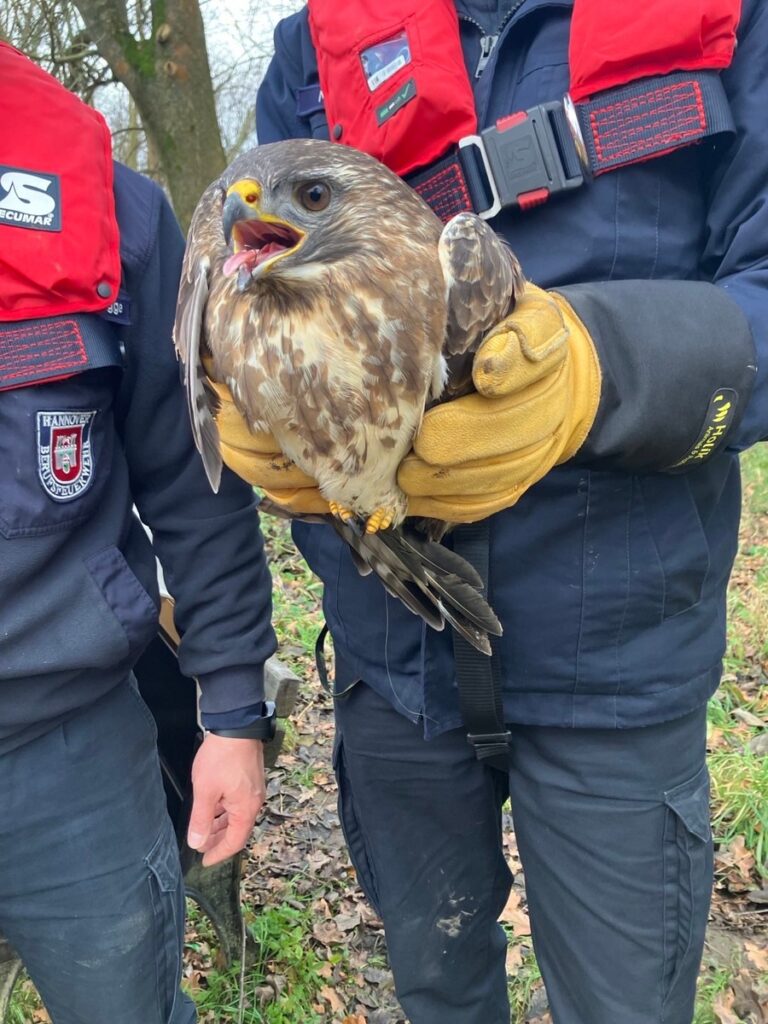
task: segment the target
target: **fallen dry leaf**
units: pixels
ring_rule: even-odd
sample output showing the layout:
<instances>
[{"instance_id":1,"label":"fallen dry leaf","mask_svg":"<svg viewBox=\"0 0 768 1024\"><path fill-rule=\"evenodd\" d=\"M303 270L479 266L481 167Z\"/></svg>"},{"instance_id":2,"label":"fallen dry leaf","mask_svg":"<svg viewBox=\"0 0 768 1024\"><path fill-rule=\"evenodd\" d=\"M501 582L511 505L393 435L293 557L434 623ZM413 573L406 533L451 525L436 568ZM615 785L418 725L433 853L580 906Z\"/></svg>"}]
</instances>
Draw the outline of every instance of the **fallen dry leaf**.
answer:
<instances>
[{"instance_id":1,"label":"fallen dry leaf","mask_svg":"<svg viewBox=\"0 0 768 1024\"><path fill-rule=\"evenodd\" d=\"M514 974L522 965L523 960L521 947L518 945L509 945L507 949L506 960L506 971L508 975Z\"/></svg>"},{"instance_id":2,"label":"fallen dry leaf","mask_svg":"<svg viewBox=\"0 0 768 1024\"><path fill-rule=\"evenodd\" d=\"M500 916L499 920L503 923L510 925L516 937L521 937L529 936L531 933L530 923L527 913L521 908L521 898L520 893L513 889L505 907Z\"/></svg>"},{"instance_id":3,"label":"fallen dry leaf","mask_svg":"<svg viewBox=\"0 0 768 1024\"><path fill-rule=\"evenodd\" d=\"M725 848L718 851L715 860L717 872L729 890L734 893L740 893L752 890L754 886L755 859L752 853L746 849L743 836L738 836Z\"/></svg>"},{"instance_id":4,"label":"fallen dry leaf","mask_svg":"<svg viewBox=\"0 0 768 1024\"><path fill-rule=\"evenodd\" d=\"M743 1024L733 1011L734 997L734 992L728 988L725 992L719 993L713 1002L713 1012L718 1024Z\"/></svg>"},{"instance_id":5,"label":"fallen dry leaf","mask_svg":"<svg viewBox=\"0 0 768 1024\"><path fill-rule=\"evenodd\" d=\"M327 1002L334 1013L342 1012L344 1009L344 1003L335 990L328 986L325 986L319 989L319 995Z\"/></svg>"},{"instance_id":6,"label":"fallen dry leaf","mask_svg":"<svg viewBox=\"0 0 768 1024\"><path fill-rule=\"evenodd\" d=\"M745 953L748 959L758 971L768 972L768 948L764 945L759 945L747 939L744 944Z\"/></svg>"}]
</instances>

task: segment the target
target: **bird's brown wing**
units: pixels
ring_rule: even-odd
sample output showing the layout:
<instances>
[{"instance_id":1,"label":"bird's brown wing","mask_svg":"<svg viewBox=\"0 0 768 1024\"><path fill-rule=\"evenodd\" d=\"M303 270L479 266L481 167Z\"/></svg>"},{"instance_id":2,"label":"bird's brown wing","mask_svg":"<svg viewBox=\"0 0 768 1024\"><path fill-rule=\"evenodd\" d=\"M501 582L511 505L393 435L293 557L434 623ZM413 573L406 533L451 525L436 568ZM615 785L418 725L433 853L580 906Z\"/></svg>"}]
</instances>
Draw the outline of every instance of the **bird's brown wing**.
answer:
<instances>
[{"instance_id":1,"label":"bird's brown wing","mask_svg":"<svg viewBox=\"0 0 768 1024\"><path fill-rule=\"evenodd\" d=\"M447 223L439 240L438 253L447 288L448 318L444 351L448 369L447 397L454 397L470 389L473 353L486 333L511 312L525 282L519 263L511 250L489 226L486 222L474 214L463 212Z\"/></svg>"},{"instance_id":2,"label":"bird's brown wing","mask_svg":"<svg viewBox=\"0 0 768 1024\"><path fill-rule=\"evenodd\" d=\"M215 492L219 490L222 468L222 461L219 446L219 434L214 417L218 406L217 396L209 384L202 357L206 349L204 337L204 315L209 293L209 278L213 261L225 245L221 225L221 189L216 181L206 189L197 206L191 224L182 269L173 334L177 355L183 366L183 376L194 440L201 455L210 484Z\"/></svg>"}]
</instances>

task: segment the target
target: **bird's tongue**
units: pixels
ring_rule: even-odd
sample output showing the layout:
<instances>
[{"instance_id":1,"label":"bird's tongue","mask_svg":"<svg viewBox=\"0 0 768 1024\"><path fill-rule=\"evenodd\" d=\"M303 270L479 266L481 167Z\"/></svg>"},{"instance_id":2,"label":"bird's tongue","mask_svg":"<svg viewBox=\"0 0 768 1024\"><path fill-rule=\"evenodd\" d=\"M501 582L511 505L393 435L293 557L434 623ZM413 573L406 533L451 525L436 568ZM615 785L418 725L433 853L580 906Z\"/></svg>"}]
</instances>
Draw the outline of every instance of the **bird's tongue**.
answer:
<instances>
[{"instance_id":1,"label":"bird's tongue","mask_svg":"<svg viewBox=\"0 0 768 1024\"><path fill-rule=\"evenodd\" d=\"M263 247L256 249L244 249L227 258L222 269L225 276L232 276L242 267L251 270L277 253L284 251L288 247L274 241L266 243Z\"/></svg>"}]
</instances>

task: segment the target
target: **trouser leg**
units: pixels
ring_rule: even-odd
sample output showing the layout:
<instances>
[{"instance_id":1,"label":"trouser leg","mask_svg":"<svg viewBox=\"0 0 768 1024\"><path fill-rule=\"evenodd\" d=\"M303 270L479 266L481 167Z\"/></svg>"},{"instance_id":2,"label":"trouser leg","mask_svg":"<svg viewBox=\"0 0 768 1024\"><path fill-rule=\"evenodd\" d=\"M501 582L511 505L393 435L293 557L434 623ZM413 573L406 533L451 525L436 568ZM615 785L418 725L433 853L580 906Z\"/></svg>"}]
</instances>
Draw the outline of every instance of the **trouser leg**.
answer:
<instances>
[{"instance_id":1,"label":"trouser leg","mask_svg":"<svg viewBox=\"0 0 768 1024\"><path fill-rule=\"evenodd\" d=\"M124 685L84 712L39 739L0 758L0 928L20 954L55 1024L194 1024L193 1004L180 991L184 894L175 840L166 811L151 715L132 686Z\"/></svg>"},{"instance_id":2,"label":"trouser leg","mask_svg":"<svg viewBox=\"0 0 768 1024\"><path fill-rule=\"evenodd\" d=\"M350 852L361 884L383 919L398 998L413 1024L509 1024L505 969L505 936L497 920L509 894L511 879L501 844L501 806L506 796L506 778L479 765L462 732L452 732L425 743L421 730L400 715L369 688L361 683L337 703L337 771L340 789L340 812Z\"/></svg>"},{"instance_id":3,"label":"trouser leg","mask_svg":"<svg viewBox=\"0 0 768 1024\"><path fill-rule=\"evenodd\" d=\"M544 976L555 1024L691 1024L696 981L702 951L712 884L712 852L708 815L708 781L705 763L705 708L690 715L658 726L631 730L568 730L513 726L510 784L516 835L525 875L535 950Z\"/></svg>"}]
</instances>

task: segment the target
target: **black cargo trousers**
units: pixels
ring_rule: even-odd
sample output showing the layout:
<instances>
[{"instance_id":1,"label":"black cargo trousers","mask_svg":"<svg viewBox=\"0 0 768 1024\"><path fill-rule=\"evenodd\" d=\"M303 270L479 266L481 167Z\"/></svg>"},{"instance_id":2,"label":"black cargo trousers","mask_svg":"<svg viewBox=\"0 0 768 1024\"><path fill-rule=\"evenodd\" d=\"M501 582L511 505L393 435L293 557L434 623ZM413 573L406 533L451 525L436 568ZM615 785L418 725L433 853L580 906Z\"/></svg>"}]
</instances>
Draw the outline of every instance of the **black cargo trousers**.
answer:
<instances>
[{"instance_id":1,"label":"black cargo trousers","mask_svg":"<svg viewBox=\"0 0 768 1024\"><path fill-rule=\"evenodd\" d=\"M556 1024L690 1024L712 888L712 852L705 757L706 708L660 725L629 730L565 729L513 725L509 776L480 765L460 729L425 742L423 732L362 683L336 701L337 729L336 759L341 819L361 886L383 920L397 993L411 1024L508 1024L510 1018L505 973L505 936L497 920L510 892L511 876L502 848L501 807L510 794L517 843L524 870L534 946Z\"/></svg>"}]
</instances>

